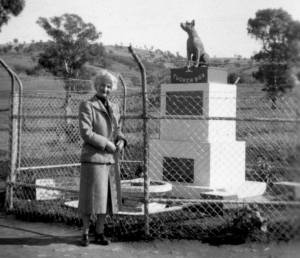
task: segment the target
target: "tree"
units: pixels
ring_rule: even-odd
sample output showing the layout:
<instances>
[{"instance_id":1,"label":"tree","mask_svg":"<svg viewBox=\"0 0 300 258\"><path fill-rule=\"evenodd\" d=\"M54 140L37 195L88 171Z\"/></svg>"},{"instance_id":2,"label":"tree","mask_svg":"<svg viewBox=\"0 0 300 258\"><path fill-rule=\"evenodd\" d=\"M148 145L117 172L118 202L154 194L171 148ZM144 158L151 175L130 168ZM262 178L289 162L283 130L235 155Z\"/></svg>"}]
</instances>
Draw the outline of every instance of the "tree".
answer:
<instances>
[{"instance_id":1,"label":"tree","mask_svg":"<svg viewBox=\"0 0 300 258\"><path fill-rule=\"evenodd\" d=\"M85 23L79 15L71 14L65 14L59 17L53 17L49 19L40 17L37 22L46 32L52 39L48 44L44 52L41 53L39 57L39 64L48 70L53 74L57 76L61 76L65 78L80 78L80 73L85 63L91 60L96 56L98 57L95 44L97 45L96 40L100 37L101 33L97 31L94 25L90 23Z\"/></svg>"},{"instance_id":2,"label":"tree","mask_svg":"<svg viewBox=\"0 0 300 258\"><path fill-rule=\"evenodd\" d=\"M49 19L40 17L37 22L46 32L51 38L47 45L42 53L40 53L38 63L41 66L54 75L65 78L66 100L65 105L68 105L70 95L69 94L74 84L70 82L69 78L81 78L88 79L90 76L84 65L89 61L94 62L97 58L99 61L104 54L103 46L96 42L99 38L102 32L98 32L93 24L84 22L81 17L75 14L65 14L58 17L56 16Z\"/></svg>"},{"instance_id":3,"label":"tree","mask_svg":"<svg viewBox=\"0 0 300 258\"><path fill-rule=\"evenodd\" d=\"M272 108L276 108L276 102L279 96L285 93L294 87L290 80L292 68L299 63L300 58L299 57L300 49L297 43L300 41L300 24L298 21L294 21L290 15L287 12L280 8L281 9L266 9L257 11L254 19L249 19L247 29L249 34L262 42L262 49L251 58L258 62L258 71L253 74L256 79L262 82L266 86L262 89L267 92L268 97L272 100Z\"/></svg>"},{"instance_id":4,"label":"tree","mask_svg":"<svg viewBox=\"0 0 300 258\"><path fill-rule=\"evenodd\" d=\"M64 108L66 116L66 122L69 124L68 116L70 112L69 104L71 91L77 89L78 82L69 79L71 78L85 78L90 77L88 70L84 66L87 62L99 58L103 53L99 53L100 46L96 41L100 38L101 33L97 31L93 24L84 22L82 18L75 14L65 14L61 16L56 16L48 19L41 16L36 22L47 32L51 39L47 44L44 51L39 56L38 63L47 71L51 72L53 75L63 77L66 93Z\"/></svg>"},{"instance_id":5,"label":"tree","mask_svg":"<svg viewBox=\"0 0 300 258\"><path fill-rule=\"evenodd\" d=\"M0 32L1 30L2 25L6 24L11 16L11 15L15 16L19 15L24 8L25 6L25 1L23 0L1 0L0 3Z\"/></svg>"}]
</instances>

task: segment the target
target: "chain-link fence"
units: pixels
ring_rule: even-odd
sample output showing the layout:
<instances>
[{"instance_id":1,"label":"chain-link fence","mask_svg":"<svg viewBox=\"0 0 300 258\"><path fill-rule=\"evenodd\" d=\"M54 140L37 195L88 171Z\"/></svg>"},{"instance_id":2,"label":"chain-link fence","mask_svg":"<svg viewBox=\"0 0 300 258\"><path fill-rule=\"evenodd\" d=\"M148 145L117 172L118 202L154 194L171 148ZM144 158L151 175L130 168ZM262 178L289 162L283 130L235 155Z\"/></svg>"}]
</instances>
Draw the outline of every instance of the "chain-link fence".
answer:
<instances>
[{"instance_id":1,"label":"chain-link fence","mask_svg":"<svg viewBox=\"0 0 300 258\"><path fill-rule=\"evenodd\" d=\"M206 90L187 91L180 89L169 91L163 84L160 92L148 94L148 113L146 117L142 115L142 97L139 90L128 91L126 97L126 111L122 110L123 130L129 144L120 158L122 198L122 211L112 217L108 217L106 229L107 233L119 239L141 238L146 228L151 237L200 239L204 241L240 241L250 237L256 240L262 237L281 239L289 239L299 234L300 226L299 122L299 100L293 96L288 96L278 99L276 105L270 104L261 92L259 85L238 85L237 93L223 89L208 95ZM13 117L19 121L19 133L11 132L10 136L14 138L11 142L17 146L15 170L11 170L9 180L11 203L14 213L23 218L61 221L78 225L82 224L76 210L78 197L81 141L78 129L78 108L81 101L88 99L93 95L89 81L70 81L23 78L24 91L21 97L21 112ZM144 118L147 122L147 132L149 136L149 151L147 159L147 171L149 175L147 209L145 209L143 166L144 134L143 128ZM110 98L123 109L123 95L120 89ZM16 91L13 98L20 99ZM66 83L70 92L66 94Z\"/></svg>"},{"instance_id":2,"label":"chain-link fence","mask_svg":"<svg viewBox=\"0 0 300 258\"><path fill-rule=\"evenodd\" d=\"M203 89L199 86L171 85L162 85L160 98L160 102L150 102L152 117L159 118L150 120L149 130L151 134L149 156L150 178L172 183L172 191L151 201L163 203L168 207L174 207L174 213L152 217L151 234L160 236L199 239L210 241L242 241L247 237L259 238L259 233L270 238L289 238L299 234L300 211L299 202L300 177L299 164L300 159L299 146L299 99L295 96L288 96L278 99L275 108L261 92L259 85L238 85L237 96L229 85L221 90Z\"/></svg>"}]
</instances>

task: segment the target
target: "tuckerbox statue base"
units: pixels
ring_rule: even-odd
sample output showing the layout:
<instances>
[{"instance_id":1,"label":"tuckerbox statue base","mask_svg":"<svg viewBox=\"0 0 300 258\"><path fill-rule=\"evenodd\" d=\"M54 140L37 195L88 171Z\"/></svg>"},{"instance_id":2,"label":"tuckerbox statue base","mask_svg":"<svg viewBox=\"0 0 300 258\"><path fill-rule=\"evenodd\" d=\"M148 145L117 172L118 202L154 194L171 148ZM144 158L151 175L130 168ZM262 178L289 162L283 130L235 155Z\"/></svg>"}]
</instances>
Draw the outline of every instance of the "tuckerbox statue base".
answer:
<instances>
[{"instance_id":1,"label":"tuckerbox statue base","mask_svg":"<svg viewBox=\"0 0 300 258\"><path fill-rule=\"evenodd\" d=\"M236 85L227 84L227 74L224 70L205 67L198 67L193 69L192 74L185 68L171 70L172 84L161 84L161 107L160 134L159 139L151 139L149 149L149 173L151 178L170 182L173 186L172 194L183 198L243 198L261 195L265 192L266 183L245 181L245 163L246 143L242 141L236 141ZM203 78L199 81L190 83L193 78ZM189 83L183 82L186 78Z\"/></svg>"}]
</instances>

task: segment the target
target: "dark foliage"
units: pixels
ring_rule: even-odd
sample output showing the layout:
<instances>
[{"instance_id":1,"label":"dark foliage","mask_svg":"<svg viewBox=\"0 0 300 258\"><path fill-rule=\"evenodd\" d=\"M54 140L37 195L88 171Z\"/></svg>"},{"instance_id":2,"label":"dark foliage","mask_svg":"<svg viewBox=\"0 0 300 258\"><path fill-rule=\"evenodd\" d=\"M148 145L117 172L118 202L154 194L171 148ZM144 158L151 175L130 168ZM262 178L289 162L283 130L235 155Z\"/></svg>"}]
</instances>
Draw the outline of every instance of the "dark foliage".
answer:
<instances>
[{"instance_id":1,"label":"dark foliage","mask_svg":"<svg viewBox=\"0 0 300 258\"><path fill-rule=\"evenodd\" d=\"M2 25L6 24L12 15L15 16L19 15L25 6L25 0L1 0L0 3L0 30L2 26Z\"/></svg>"},{"instance_id":2,"label":"dark foliage","mask_svg":"<svg viewBox=\"0 0 300 258\"><path fill-rule=\"evenodd\" d=\"M259 65L258 71L254 72L253 75L257 80L264 83L265 87L262 89L266 92L273 104L271 108L276 108L276 102L277 98L295 86L291 81L291 77L294 67L298 65L300 61L300 48L298 43L300 38L300 25L298 21L294 21L290 15L287 12L280 8L281 9L266 9L257 11L254 19L248 19L248 33L262 42L262 49L252 57Z\"/></svg>"},{"instance_id":3,"label":"dark foliage","mask_svg":"<svg viewBox=\"0 0 300 258\"><path fill-rule=\"evenodd\" d=\"M52 40L48 42L46 47L43 52L39 56L39 64L51 72L52 74L66 78L84 78L84 74L83 67L88 61L99 64L103 58L104 53L104 49L102 45L96 42L101 33L97 31L94 25L90 23L85 23L79 15L71 14L65 14L58 17L53 17L49 19L40 17L37 22L46 32L52 39Z\"/></svg>"}]
</instances>

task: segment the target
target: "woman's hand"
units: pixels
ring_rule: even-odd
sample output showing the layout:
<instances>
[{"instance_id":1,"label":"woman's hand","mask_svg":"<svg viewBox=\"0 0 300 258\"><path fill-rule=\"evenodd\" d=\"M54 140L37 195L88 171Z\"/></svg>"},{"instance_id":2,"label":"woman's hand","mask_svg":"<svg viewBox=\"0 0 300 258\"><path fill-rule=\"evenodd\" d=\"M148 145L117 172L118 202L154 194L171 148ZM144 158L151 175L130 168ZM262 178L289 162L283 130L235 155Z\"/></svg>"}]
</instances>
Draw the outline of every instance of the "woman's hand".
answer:
<instances>
[{"instance_id":1,"label":"woman's hand","mask_svg":"<svg viewBox=\"0 0 300 258\"><path fill-rule=\"evenodd\" d=\"M109 153L115 153L117 151L117 147L116 146L113 142L109 141L108 142L105 147L105 150Z\"/></svg>"},{"instance_id":2,"label":"woman's hand","mask_svg":"<svg viewBox=\"0 0 300 258\"><path fill-rule=\"evenodd\" d=\"M116 144L117 151L120 152L123 150L124 146L124 140L118 140Z\"/></svg>"}]
</instances>

